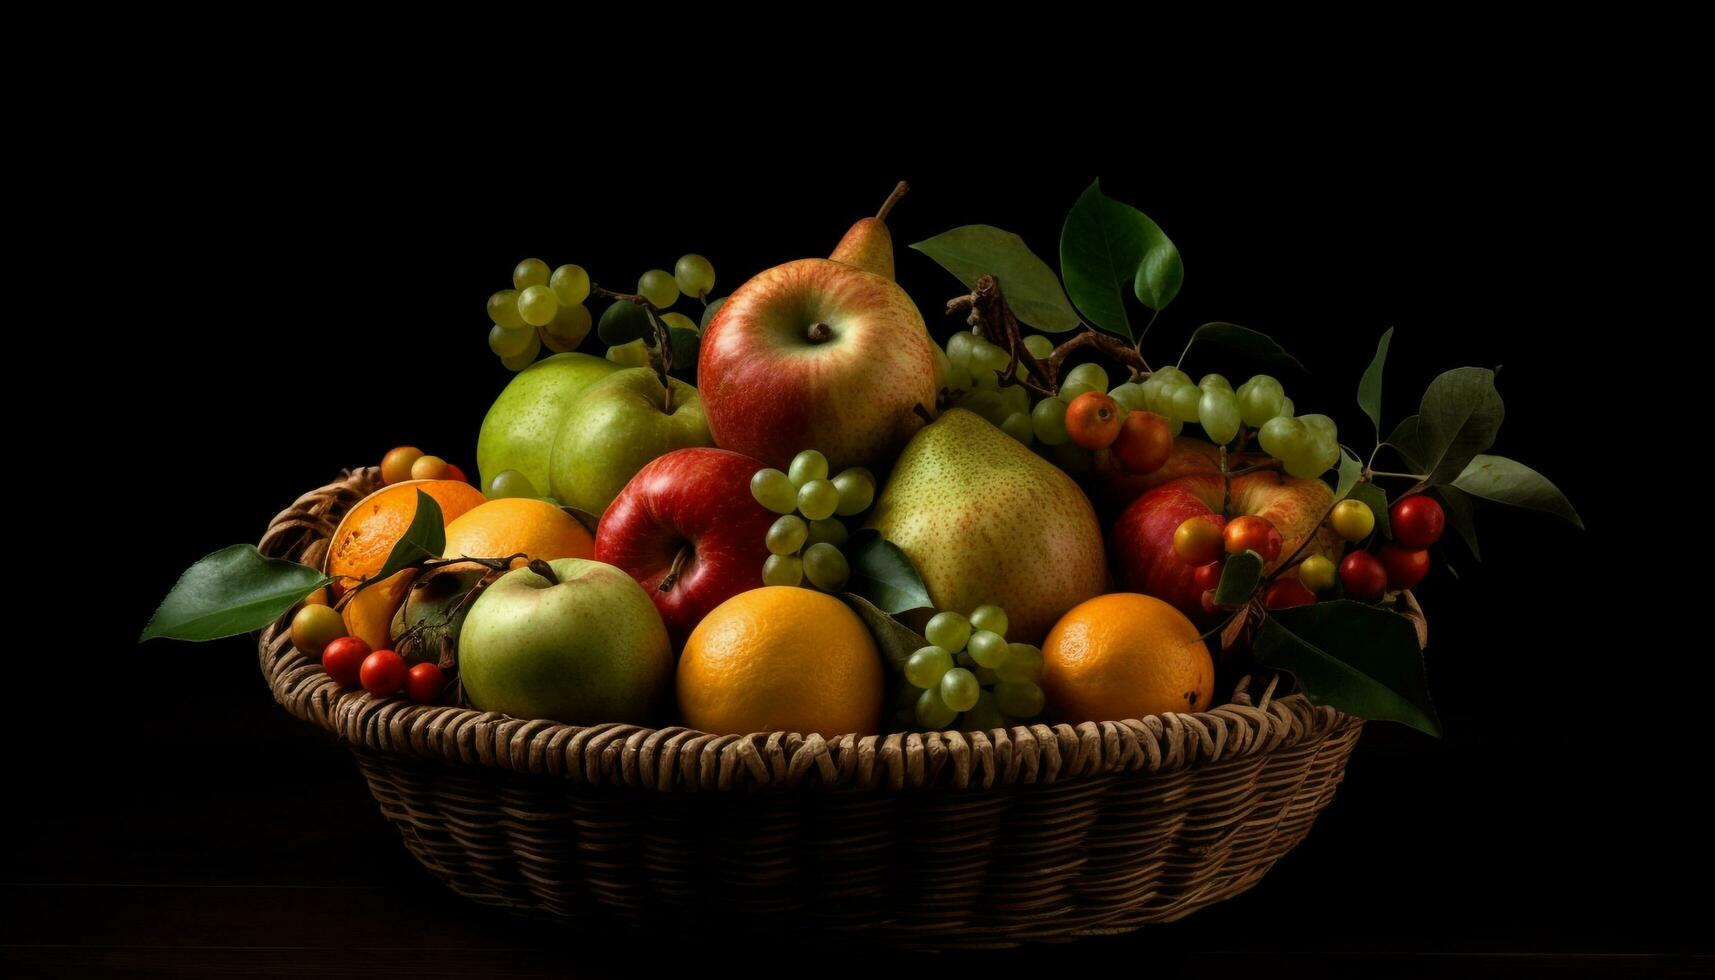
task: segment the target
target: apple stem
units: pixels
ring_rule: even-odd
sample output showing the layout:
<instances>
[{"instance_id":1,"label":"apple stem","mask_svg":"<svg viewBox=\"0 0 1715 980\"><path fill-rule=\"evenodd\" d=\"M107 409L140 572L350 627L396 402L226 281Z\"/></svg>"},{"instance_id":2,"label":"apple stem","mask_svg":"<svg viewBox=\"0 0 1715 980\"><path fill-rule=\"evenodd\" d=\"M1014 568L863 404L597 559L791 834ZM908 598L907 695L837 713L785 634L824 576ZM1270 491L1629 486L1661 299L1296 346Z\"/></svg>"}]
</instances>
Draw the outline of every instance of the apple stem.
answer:
<instances>
[{"instance_id":1,"label":"apple stem","mask_svg":"<svg viewBox=\"0 0 1715 980\"><path fill-rule=\"evenodd\" d=\"M533 559L527 567L531 571L547 580L552 585L559 585L560 581L550 564L546 561L541 559Z\"/></svg>"},{"instance_id":2,"label":"apple stem","mask_svg":"<svg viewBox=\"0 0 1715 980\"><path fill-rule=\"evenodd\" d=\"M685 544L678 552L667 574L658 585L658 591L664 593L670 592L676 583L681 573L684 564L690 556L692 549L690 544Z\"/></svg>"},{"instance_id":3,"label":"apple stem","mask_svg":"<svg viewBox=\"0 0 1715 980\"><path fill-rule=\"evenodd\" d=\"M895 205L905 194L909 188L907 182L900 180L876 214L877 219L884 222Z\"/></svg>"}]
</instances>

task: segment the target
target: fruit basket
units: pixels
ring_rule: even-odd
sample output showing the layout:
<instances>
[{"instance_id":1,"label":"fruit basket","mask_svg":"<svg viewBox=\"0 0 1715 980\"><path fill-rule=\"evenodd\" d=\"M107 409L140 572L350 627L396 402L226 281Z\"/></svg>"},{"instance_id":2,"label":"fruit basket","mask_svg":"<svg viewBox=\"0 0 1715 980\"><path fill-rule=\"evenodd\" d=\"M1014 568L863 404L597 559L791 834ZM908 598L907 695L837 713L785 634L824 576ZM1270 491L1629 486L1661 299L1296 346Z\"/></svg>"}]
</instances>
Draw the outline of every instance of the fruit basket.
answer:
<instances>
[{"instance_id":1,"label":"fruit basket","mask_svg":"<svg viewBox=\"0 0 1715 980\"><path fill-rule=\"evenodd\" d=\"M376 800L418 860L456 892L475 901L565 921L617 921L651 932L676 934L790 929L796 934L837 934L913 947L999 946L1122 932L1174 919L1247 890L1303 838L1337 789L1363 721L1297 694L1275 698L1276 681L1241 680L1229 703L1198 713L961 733L948 731L830 739L779 732L737 736L620 724L580 727L449 706L424 706L343 689L291 642L287 616L260 631L260 666L277 700L295 716L325 728L350 747ZM259 546L263 554L319 566L343 512L382 483L372 466L302 496L273 520Z\"/></svg>"}]
</instances>

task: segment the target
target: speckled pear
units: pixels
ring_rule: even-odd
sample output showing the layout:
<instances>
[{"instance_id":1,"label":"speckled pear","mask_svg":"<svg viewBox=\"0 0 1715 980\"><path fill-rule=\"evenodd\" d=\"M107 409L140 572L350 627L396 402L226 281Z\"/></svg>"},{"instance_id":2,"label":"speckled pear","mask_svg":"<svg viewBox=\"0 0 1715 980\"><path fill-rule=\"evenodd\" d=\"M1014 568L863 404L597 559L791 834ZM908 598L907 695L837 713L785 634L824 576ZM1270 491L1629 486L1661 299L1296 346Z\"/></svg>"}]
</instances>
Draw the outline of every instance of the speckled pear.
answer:
<instances>
[{"instance_id":1,"label":"speckled pear","mask_svg":"<svg viewBox=\"0 0 1715 980\"><path fill-rule=\"evenodd\" d=\"M1105 591L1106 567L1101 530L1092 507L1082 490L1067 475L976 414L954 408L917 433L902 451L868 523L912 558L937 608L968 614L980 604L998 604L1008 613L1009 639L1038 642L1066 610Z\"/></svg>"}]
</instances>

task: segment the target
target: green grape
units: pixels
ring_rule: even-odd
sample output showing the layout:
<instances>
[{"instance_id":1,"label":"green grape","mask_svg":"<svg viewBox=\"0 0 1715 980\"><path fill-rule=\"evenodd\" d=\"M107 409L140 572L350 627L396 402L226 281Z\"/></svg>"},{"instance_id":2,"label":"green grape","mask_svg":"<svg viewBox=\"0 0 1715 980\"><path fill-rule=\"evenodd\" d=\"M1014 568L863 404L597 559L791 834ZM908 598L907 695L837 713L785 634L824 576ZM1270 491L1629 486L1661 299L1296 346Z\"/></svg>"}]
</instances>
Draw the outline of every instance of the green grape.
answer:
<instances>
[{"instance_id":1,"label":"green grape","mask_svg":"<svg viewBox=\"0 0 1715 980\"><path fill-rule=\"evenodd\" d=\"M638 280L637 293L655 307L663 310L672 306L679 299L679 289L672 275L663 270L653 269L645 272Z\"/></svg>"},{"instance_id":2,"label":"green grape","mask_svg":"<svg viewBox=\"0 0 1715 980\"><path fill-rule=\"evenodd\" d=\"M954 711L965 711L976 704L980 694L980 685L974 674L966 668L956 667L944 673L939 685L940 694L943 702Z\"/></svg>"},{"instance_id":3,"label":"green grape","mask_svg":"<svg viewBox=\"0 0 1715 980\"><path fill-rule=\"evenodd\" d=\"M1199 422L1211 440L1219 445L1227 444L1235 438L1243 423L1237 398L1231 391L1217 387L1212 387L1203 390L1199 403Z\"/></svg>"},{"instance_id":4,"label":"green grape","mask_svg":"<svg viewBox=\"0 0 1715 980\"><path fill-rule=\"evenodd\" d=\"M974 364L971 368L972 380L972 388L978 390L995 390L999 388L999 376L995 371L984 369Z\"/></svg>"},{"instance_id":5,"label":"green grape","mask_svg":"<svg viewBox=\"0 0 1715 980\"><path fill-rule=\"evenodd\" d=\"M584 303L591 293L591 285L587 272L580 266L573 264L565 264L556 268L549 278L547 284L555 293L562 306L574 306Z\"/></svg>"},{"instance_id":6,"label":"green grape","mask_svg":"<svg viewBox=\"0 0 1715 980\"><path fill-rule=\"evenodd\" d=\"M852 467L835 476L831 481L839 494L839 501L835 513L839 516L853 516L861 513L869 508L874 499L876 489L875 478L870 471L862 467Z\"/></svg>"},{"instance_id":7,"label":"green grape","mask_svg":"<svg viewBox=\"0 0 1715 980\"><path fill-rule=\"evenodd\" d=\"M1181 433L1185 424L1182 420L1174 419L1169 419L1169 428L1171 436L1178 437Z\"/></svg>"},{"instance_id":8,"label":"green grape","mask_svg":"<svg viewBox=\"0 0 1715 980\"><path fill-rule=\"evenodd\" d=\"M1030 718L1040 713L1045 705L1045 695L1038 685L1029 681L1002 681L996 684L994 691L997 705L1002 712L1015 718Z\"/></svg>"},{"instance_id":9,"label":"green grape","mask_svg":"<svg viewBox=\"0 0 1715 980\"><path fill-rule=\"evenodd\" d=\"M1023 412L1017 412L1010 415L1001 423L1000 427L1005 433L1026 446L1030 445L1033 439L1033 423L1031 414Z\"/></svg>"},{"instance_id":10,"label":"green grape","mask_svg":"<svg viewBox=\"0 0 1715 980\"><path fill-rule=\"evenodd\" d=\"M674 277L678 289L688 296L700 299L707 296L715 282L715 271L708 259L699 254L689 253L679 258L675 264Z\"/></svg>"},{"instance_id":11,"label":"green grape","mask_svg":"<svg viewBox=\"0 0 1715 980\"><path fill-rule=\"evenodd\" d=\"M797 454L791 461L788 471L789 478L795 487L801 488L807 483L814 480L827 480L829 472L828 461L823 454L815 450L806 450Z\"/></svg>"},{"instance_id":12,"label":"green grape","mask_svg":"<svg viewBox=\"0 0 1715 980\"><path fill-rule=\"evenodd\" d=\"M1025 643L1009 643L1007 657L996 669L998 679L1004 681L1025 681L1034 682L1040 679L1044 665L1044 658L1039 648Z\"/></svg>"},{"instance_id":13,"label":"green grape","mask_svg":"<svg viewBox=\"0 0 1715 980\"><path fill-rule=\"evenodd\" d=\"M975 345L979 341L971 331L957 331L949 338L946 348L947 357L952 364L963 369L968 373L971 363L971 355Z\"/></svg>"},{"instance_id":14,"label":"green grape","mask_svg":"<svg viewBox=\"0 0 1715 980\"><path fill-rule=\"evenodd\" d=\"M1068 404L1084 393L1095 391L1105 391L1105 388L1098 388L1090 384L1074 383L1066 383L1059 386L1058 399Z\"/></svg>"},{"instance_id":15,"label":"green grape","mask_svg":"<svg viewBox=\"0 0 1715 980\"><path fill-rule=\"evenodd\" d=\"M545 328L547 333L572 347L576 347L587 335L592 325L592 318L588 308L580 304L574 305L562 305L558 308L554 320Z\"/></svg>"},{"instance_id":16,"label":"green grape","mask_svg":"<svg viewBox=\"0 0 1715 980\"><path fill-rule=\"evenodd\" d=\"M1040 334L1033 334L1023 338L1023 343L1026 349L1031 355L1039 360L1048 358L1052 355L1054 348L1053 342L1045 336Z\"/></svg>"},{"instance_id":17,"label":"green grape","mask_svg":"<svg viewBox=\"0 0 1715 980\"><path fill-rule=\"evenodd\" d=\"M958 406L979 415L998 426L1011 414L1007 410L1004 400L998 391L989 390L968 393Z\"/></svg>"},{"instance_id":18,"label":"green grape","mask_svg":"<svg viewBox=\"0 0 1715 980\"><path fill-rule=\"evenodd\" d=\"M985 732L1006 727L1007 721L999 709L993 694L986 690L981 692L977 704L963 714L959 721L958 729L967 732L981 731Z\"/></svg>"},{"instance_id":19,"label":"green grape","mask_svg":"<svg viewBox=\"0 0 1715 980\"><path fill-rule=\"evenodd\" d=\"M812 545L805 550L803 558L804 574L821 591L834 592L843 589L849 578L850 570L848 560L838 548L831 544L823 542Z\"/></svg>"},{"instance_id":20,"label":"green grape","mask_svg":"<svg viewBox=\"0 0 1715 980\"><path fill-rule=\"evenodd\" d=\"M526 324L537 327L545 326L553 320L558 308L558 299L554 292L545 285L537 284L523 289L519 294L518 305L520 315Z\"/></svg>"},{"instance_id":21,"label":"green grape","mask_svg":"<svg viewBox=\"0 0 1715 980\"><path fill-rule=\"evenodd\" d=\"M515 498L533 498L539 496L528 476L515 469L506 469L496 474L489 483L486 496L490 499Z\"/></svg>"},{"instance_id":22,"label":"green grape","mask_svg":"<svg viewBox=\"0 0 1715 980\"><path fill-rule=\"evenodd\" d=\"M1140 391L1144 400L1142 408L1162 415L1166 414L1159 405L1162 392L1168 387L1158 371L1142 382L1140 386Z\"/></svg>"},{"instance_id":23,"label":"green grape","mask_svg":"<svg viewBox=\"0 0 1715 980\"><path fill-rule=\"evenodd\" d=\"M802 559L792 555L777 555L771 554L764 562L762 573L762 584L772 586L799 586L803 579L804 568Z\"/></svg>"},{"instance_id":24,"label":"green grape","mask_svg":"<svg viewBox=\"0 0 1715 980\"><path fill-rule=\"evenodd\" d=\"M961 392L972 389L974 382L967 368L953 364L949 361L946 366L943 374L945 387L951 392Z\"/></svg>"},{"instance_id":25,"label":"green grape","mask_svg":"<svg viewBox=\"0 0 1715 980\"><path fill-rule=\"evenodd\" d=\"M1021 358L1015 368L1014 377L1021 382L1030 379L1030 373L1028 367Z\"/></svg>"},{"instance_id":26,"label":"green grape","mask_svg":"<svg viewBox=\"0 0 1715 980\"><path fill-rule=\"evenodd\" d=\"M1292 398L1284 398L1278 414L1287 418L1295 417L1295 407Z\"/></svg>"},{"instance_id":27,"label":"green grape","mask_svg":"<svg viewBox=\"0 0 1715 980\"><path fill-rule=\"evenodd\" d=\"M726 296L711 301L705 306L699 321L700 330L706 330L716 314L726 301Z\"/></svg>"},{"instance_id":28,"label":"green grape","mask_svg":"<svg viewBox=\"0 0 1715 980\"><path fill-rule=\"evenodd\" d=\"M519 314L517 304L518 290L506 289L492 294L487 301L487 311L492 323L511 329L523 328L526 324Z\"/></svg>"},{"instance_id":29,"label":"green grape","mask_svg":"<svg viewBox=\"0 0 1715 980\"><path fill-rule=\"evenodd\" d=\"M958 712L946 704L940 692L940 684L922 692L915 705L914 714L919 726L926 730L937 731L952 723Z\"/></svg>"},{"instance_id":30,"label":"green grape","mask_svg":"<svg viewBox=\"0 0 1715 980\"><path fill-rule=\"evenodd\" d=\"M1065 423L1066 403L1056 397L1043 399L1036 404L1032 411L1032 427L1035 438L1047 446L1058 446L1068 441L1068 435Z\"/></svg>"},{"instance_id":31,"label":"green grape","mask_svg":"<svg viewBox=\"0 0 1715 980\"><path fill-rule=\"evenodd\" d=\"M597 332L603 343L613 346L626 344L649 335L653 329L647 313L638 305L628 300L621 300L613 303L604 311L598 323Z\"/></svg>"},{"instance_id":32,"label":"green grape","mask_svg":"<svg viewBox=\"0 0 1715 980\"><path fill-rule=\"evenodd\" d=\"M956 665L974 671L978 667L968 651L961 651L955 655L955 661Z\"/></svg>"},{"instance_id":33,"label":"green grape","mask_svg":"<svg viewBox=\"0 0 1715 980\"><path fill-rule=\"evenodd\" d=\"M1281 459L1285 472L1289 475L1300 478L1307 479L1319 476L1333 465L1333 461L1321 455L1313 443L1310 448L1299 455L1285 457Z\"/></svg>"},{"instance_id":34,"label":"green grape","mask_svg":"<svg viewBox=\"0 0 1715 980\"><path fill-rule=\"evenodd\" d=\"M1334 421L1328 416L1321 414L1309 414L1296 417L1321 438L1337 443L1337 427Z\"/></svg>"},{"instance_id":35,"label":"green grape","mask_svg":"<svg viewBox=\"0 0 1715 980\"><path fill-rule=\"evenodd\" d=\"M1256 375L1240 386L1238 393L1242 418L1246 425L1258 428L1278 414L1284 400L1284 390L1279 381L1268 375Z\"/></svg>"},{"instance_id":36,"label":"green grape","mask_svg":"<svg viewBox=\"0 0 1715 980\"><path fill-rule=\"evenodd\" d=\"M952 656L945 648L935 645L930 645L917 650L907 660L904 667L905 678L912 685L921 689L929 689L938 685L944 674L953 668Z\"/></svg>"},{"instance_id":37,"label":"green grape","mask_svg":"<svg viewBox=\"0 0 1715 980\"><path fill-rule=\"evenodd\" d=\"M1183 384L1194 384L1193 378L1175 366L1159 368L1153 372L1152 377L1160 380L1163 385L1171 388Z\"/></svg>"},{"instance_id":38,"label":"green grape","mask_svg":"<svg viewBox=\"0 0 1715 980\"><path fill-rule=\"evenodd\" d=\"M839 493L832 483L824 479L815 479L801 485L798 490L797 506L799 511L809 520L821 520L833 516L839 503Z\"/></svg>"},{"instance_id":39,"label":"green grape","mask_svg":"<svg viewBox=\"0 0 1715 980\"><path fill-rule=\"evenodd\" d=\"M1267 421L1259 430L1258 441L1263 451L1283 461L1303 456L1312 439L1312 433L1299 419L1283 416L1278 416Z\"/></svg>"},{"instance_id":40,"label":"green grape","mask_svg":"<svg viewBox=\"0 0 1715 980\"><path fill-rule=\"evenodd\" d=\"M993 668L979 666L974 669L974 673L978 680L980 685L986 687L991 686L998 680L998 675Z\"/></svg>"},{"instance_id":41,"label":"green grape","mask_svg":"<svg viewBox=\"0 0 1715 980\"><path fill-rule=\"evenodd\" d=\"M1008 644L1001 635L984 629L977 629L970 636L967 650L976 664L982 667L994 668L1004 660L1008 651Z\"/></svg>"},{"instance_id":42,"label":"green grape","mask_svg":"<svg viewBox=\"0 0 1715 980\"><path fill-rule=\"evenodd\" d=\"M1072 368L1065 376L1064 381L1066 385L1077 385L1089 390L1106 392L1109 386L1109 378L1106 371L1099 364L1085 363Z\"/></svg>"},{"instance_id":43,"label":"green grape","mask_svg":"<svg viewBox=\"0 0 1715 980\"><path fill-rule=\"evenodd\" d=\"M1028 414L1031 410L1028 391L1020 386L1010 385L1000 389L1000 396L1007 416L1018 413Z\"/></svg>"},{"instance_id":44,"label":"green grape","mask_svg":"<svg viewBox=\"0 0 1715 980\"><path fill-rule=\"evenodd\" d=\"M1148 410L1147 400L1144 393L1144 385L1134 382L1126 382L1113 388L1109 394L1116 402L1128 411Z\"/></svg>"},{"instance_id":45,"label":"green grape","mask_svg":"<svg viewBox=\"0 0 1715 980\"><path fill-rule=\"evenodd\" d=\"M694 334L698 334L700 330L696 322L686 315L678 312L667 312L660 317L670 329L680 329L687 330Z\"/></svg>"},{"instance_id":46,"label":"green grape","mask_svg":"<svg viewBox=\"0 0 1715 980\"><path fill-rule=\"evenodd\" d=\"M647 367L650 363L650 352L643 340L639 339L622 345L610 346L606 355L607 359L624 367Z\"/></svg>"},{"instance_id":47,"label":"green grape","mask_svg":"<svg viewBox=\"0 0 1715 980\"><path fill-rule=\"evenodd\" d=\"M770 553L776 555L787 555L796 554L804 545L809 533L809 527L802 518L794 514L787 514L776 519L766 533L765 542Z\"/></svg>"},{"instance_id":48,"label":"green grape","mask_svg":"<svg viewBox=\"0 0 1715 980\"><path fill-rule=\"evenodd\" d=\"M766 468L756 472L751 479L750 486L753 497L768 510L777 514L791 514L797 507L797 489L791 482L785 473L771 468Z\"/></svg>"},{"instance_id":49,"label":"green grape","mask_svg":"<svg viewBox=\"0 0 1715 980\"><path fill-rule=\"evenodd\" d=\"M527 258L516 265L512 274L513 287L521 292L532 286L548 284L550 272L546 263L536 258Z\"/></svg>"},{"instance_id":50,"label":"green grape","mask_svg":"<svg viewBox=\"0 0 1715 980\"><path fill-rule=\"evenodd\" d=\"M1200 405L1203 392L1196 385L1183 384L1174 387L1164 396L1168 417L1184 422L1196 422L1200 414Z\"/></svg>"},{"instance_id":51,"label":"green grape","mask_svg":"<svg viewBox=\"0 0 1715 980\"><path fill-rule=\"evenodd\" d=\"M955 611L944 611L938 613L928 621L924 635L934 644L950 651L964 651L971 632L971 625L966 617Z\"/></svg>"},{"instance_id":52,"label":"green grape","mask_svg":"<svg viewBox=\"0 0 1715 980\"><path fill-rule=\"evenodd\" d=\"M1001 371L1006 368L1011 359L1009 351L985 339L975 337L970 359L974 367L985 369L989 372Z\"/></svg>"},{"instance_id":53,"label":"green grape","mask_svg":"<svg viewBox=\"0 0 1715 980\"><path fill-rule=\"evenodd\" d=\"M977 607L970 615L970 621L973 629L992 632L1004 638L1009 626L1008 616L1000 606L991 604L986 604Z\"/></svg>"},{"instance_id":54,"label":"green grape","mask_svg":"<svg viewBox=\"0 0 1715 980\"><path fill-rule=\"evenodd\" d=\"M493 353L503 358L516 356L522 353L529 344L530 339L534 334L534 330L528 327L509 329L496 324L492 326L488 338L488 345Z\"/></svg>"},{"instance_id":55,"label":"green grape","mask_svg":"<svg viewBox=\"0 0 1715 980\"><path fill-rule=\"evenodd\" d=\"M1213 387L1230 393L1234 390L1227 378L1217 373L1205 374L1198 382L1198 387L1206 391Z\"/></svg>"},{"instance_id":56,"label":"green grape","mask_svg":"<svg viewBox=\"0 0 1715 980\"><path fill-rule=\"evenodd\" d=\"M529 330L525 348L519 354L501 358L503 366L514 372L522 370L534 362L540 352L542 345L540 337L536 330Z\"/></svg>"},{"instance_id":57,"label":"green grape","mask_svg":"<svg viewBox=\"0 0 1715 980\"><path fill-rule=\"evenodd\" d=\"M843 546L848 540L849 532L845 524L835 517L809 522L807 544L812 545L825 542L838 547Z\"/></svg>"}]
</instances>

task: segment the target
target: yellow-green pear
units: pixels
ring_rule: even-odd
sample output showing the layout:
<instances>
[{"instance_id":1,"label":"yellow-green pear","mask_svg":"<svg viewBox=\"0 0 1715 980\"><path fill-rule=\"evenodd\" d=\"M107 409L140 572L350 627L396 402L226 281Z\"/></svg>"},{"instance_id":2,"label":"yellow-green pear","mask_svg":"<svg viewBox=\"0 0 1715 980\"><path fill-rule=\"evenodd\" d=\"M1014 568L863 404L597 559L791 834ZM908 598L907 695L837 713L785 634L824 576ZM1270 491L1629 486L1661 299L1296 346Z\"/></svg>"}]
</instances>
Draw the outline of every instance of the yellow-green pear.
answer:
<instances>
[{"instance_id":1,"label":"yellow-green pear","mask_svg":"<svg viewBox=\"0 0 1715 980\"><path fill-rule=\"evenodd\" d=\"M1105 590L1106 568L1101 530L1090 502L1072 478L981 417L963 409L952 409L918 432L905 447L872 513L869 525L904 551L918 569L936 608L968 614L981 604L999 605L1008 613L1008 639L1037 643L1065 611Z\"/></svg>"}]
</instances>

